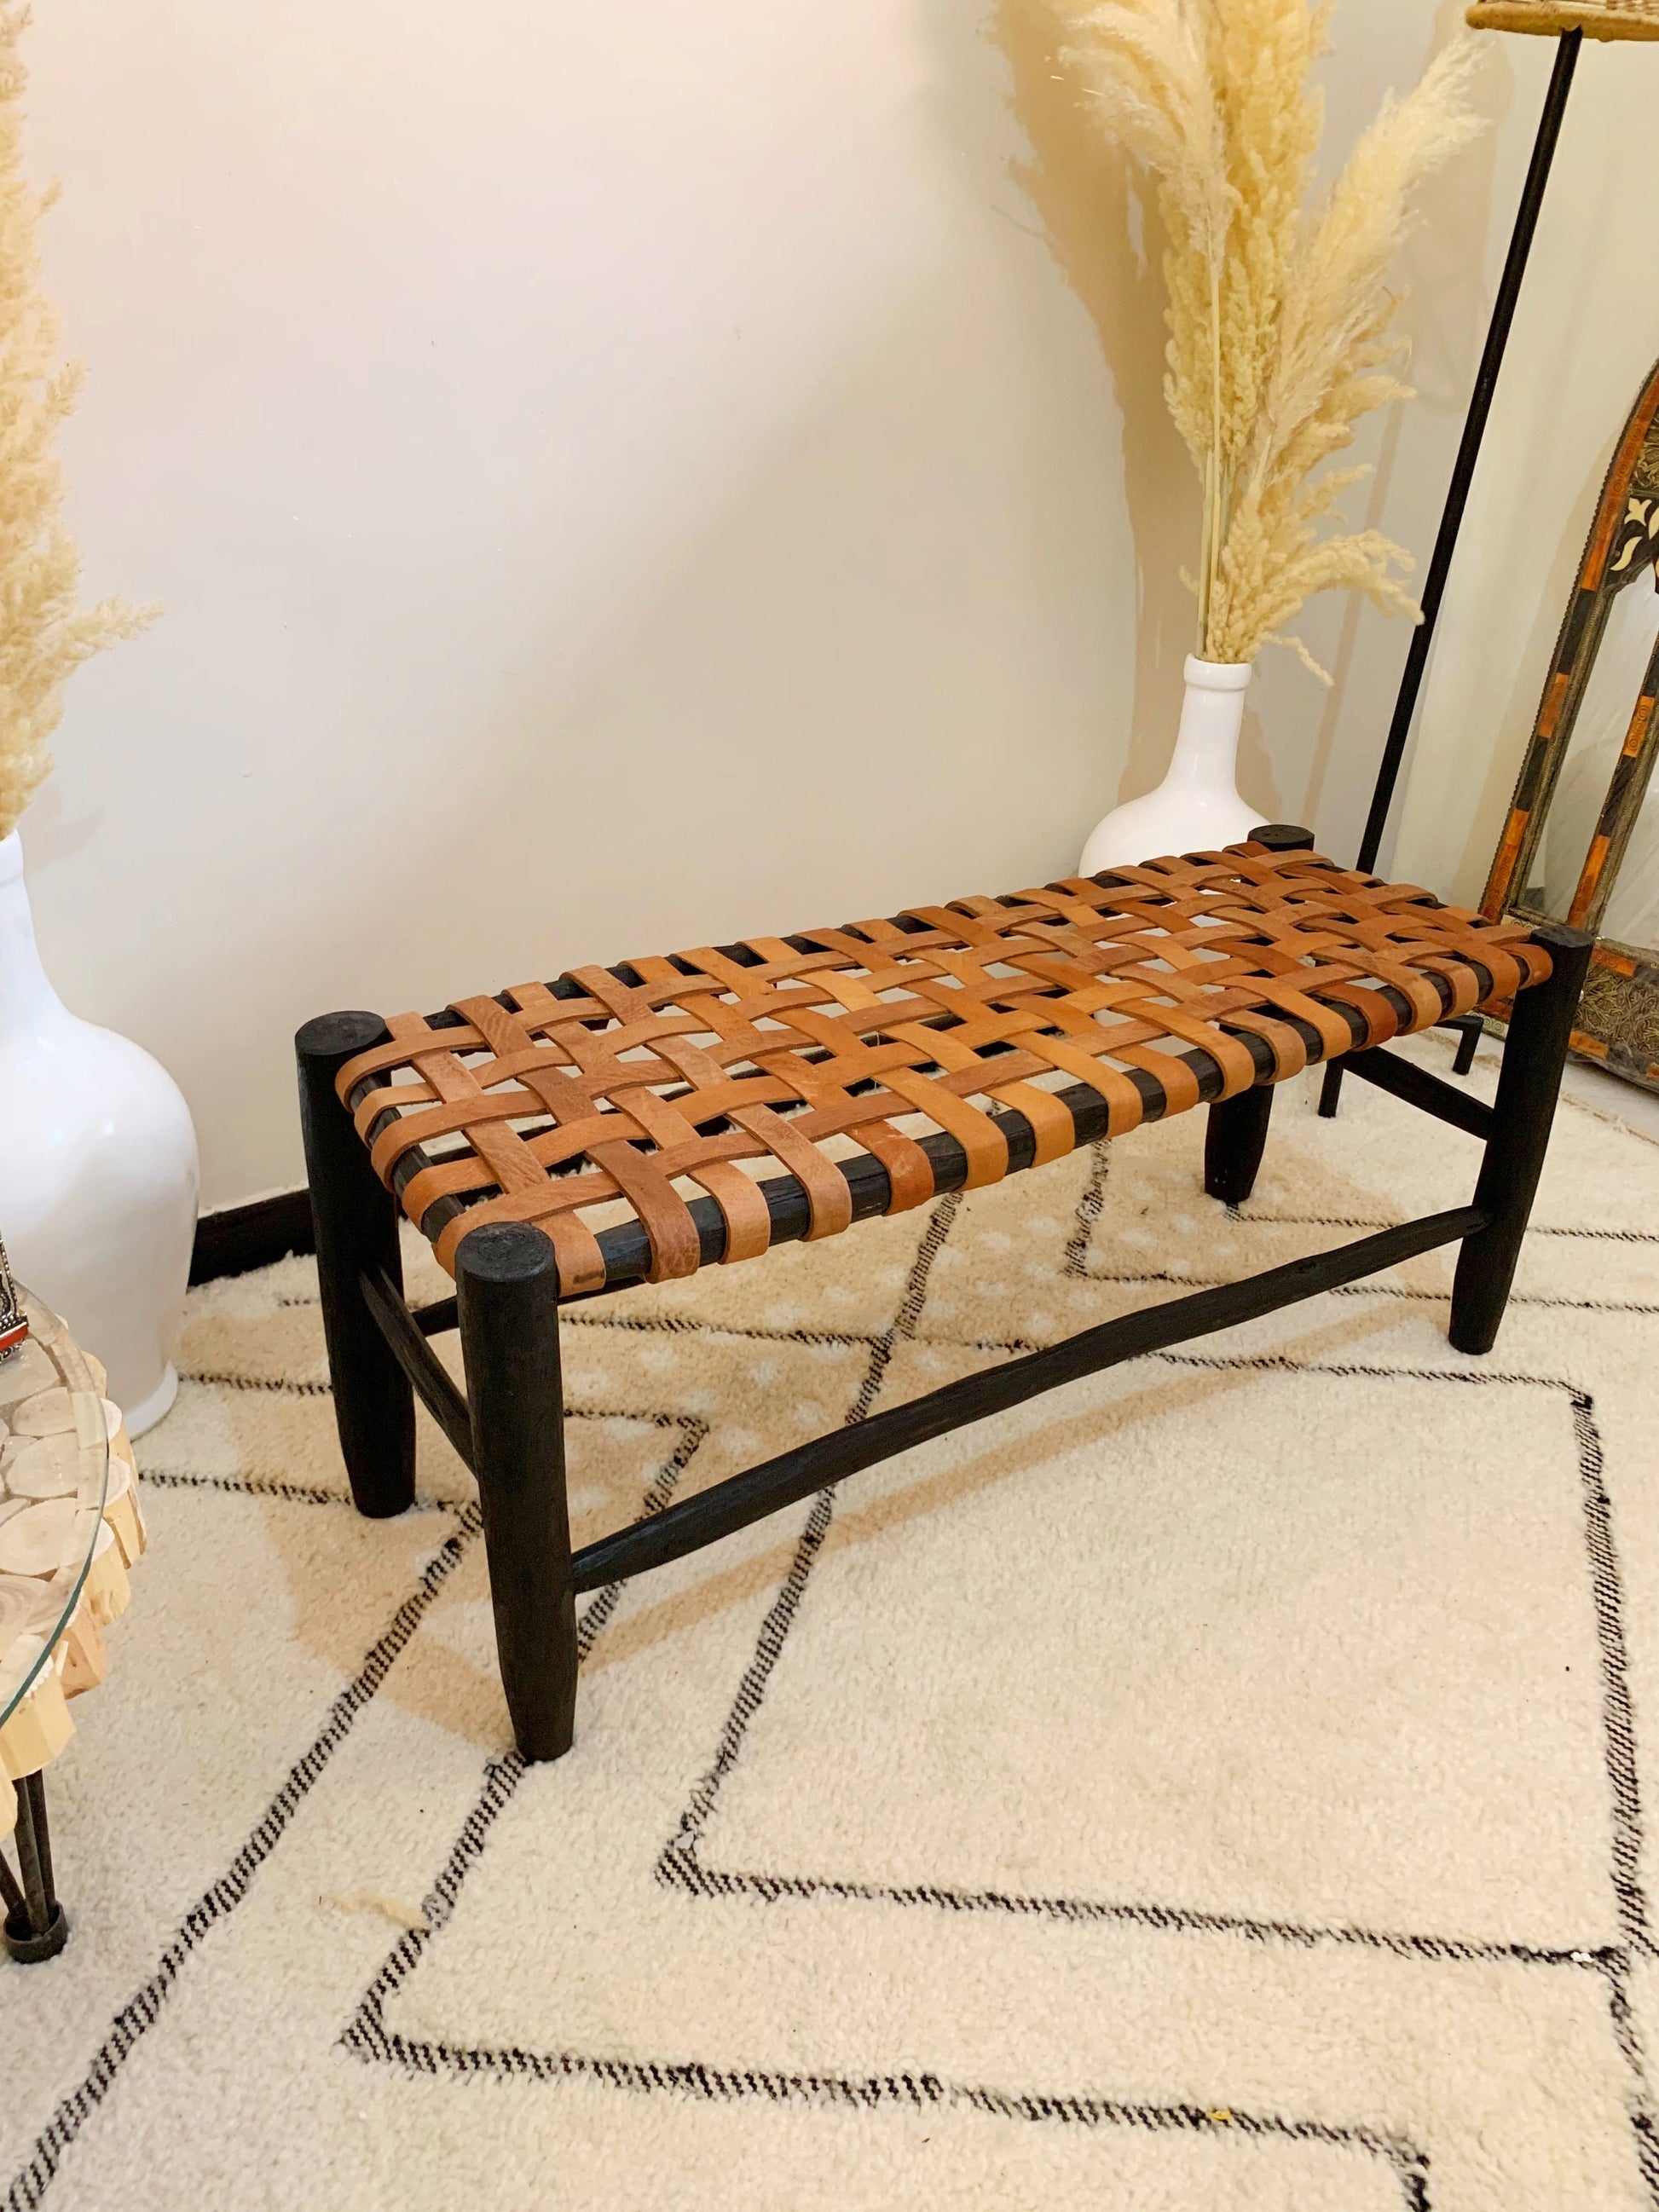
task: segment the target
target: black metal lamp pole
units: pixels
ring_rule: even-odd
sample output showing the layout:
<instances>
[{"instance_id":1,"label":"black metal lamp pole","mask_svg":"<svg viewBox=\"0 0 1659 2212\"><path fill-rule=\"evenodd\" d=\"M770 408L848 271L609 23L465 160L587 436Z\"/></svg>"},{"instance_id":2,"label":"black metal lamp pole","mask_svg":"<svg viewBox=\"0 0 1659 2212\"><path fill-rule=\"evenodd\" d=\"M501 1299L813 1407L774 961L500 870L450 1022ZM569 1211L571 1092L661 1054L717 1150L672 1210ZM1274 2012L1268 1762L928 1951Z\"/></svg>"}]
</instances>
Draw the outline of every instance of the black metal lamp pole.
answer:
<instances>
[{"instance_id":1,"label":"black metal lamp pole","mask_svg":"<svg viewBox=\"0 0 1659 2212\"><path fill-rule=\"evenodd\" d=\"M1414 629L1358 855L1357 866L1368 873L1375 869L1420 694L1452 561L1492 407L1584 34L1576 28L1559 36L1557 55L1421 599L1422 621ZM1341 1086L1342 1063L1334 1060L1326 1071L1319 1111L1328 1118L1334 1114Z\"/></svg>"},{"instance_id":2,"label":"black metal lamp pole","mask_svg":"<svg viewBox=\"0 0 1659 2212\"><path fill-rule=\"evenodd\" d=\"M1576 29L1562 35L1504 266L1422 596L1423 617L1413 635L1358 852L1358 867L1369 872L1375 866L1419 695L1449 574L1538 221L1583 35Z\"/></svg>"}]
</instances>

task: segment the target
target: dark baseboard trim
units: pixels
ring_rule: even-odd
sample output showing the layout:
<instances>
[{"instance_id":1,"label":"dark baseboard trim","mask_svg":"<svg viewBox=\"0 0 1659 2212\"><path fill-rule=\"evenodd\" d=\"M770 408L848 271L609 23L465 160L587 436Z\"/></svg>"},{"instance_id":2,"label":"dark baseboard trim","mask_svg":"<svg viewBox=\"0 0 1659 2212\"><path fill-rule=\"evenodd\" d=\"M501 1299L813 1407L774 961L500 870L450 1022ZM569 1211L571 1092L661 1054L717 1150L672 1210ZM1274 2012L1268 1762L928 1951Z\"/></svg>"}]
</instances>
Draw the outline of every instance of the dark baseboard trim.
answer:
<instances>
[{"instance_id":1,"label":"dark baseboard trim","mask_svg":"<svg viewBox=\"0 0 1659 2212\"><path fill-rule=\"evenodd\" d=\"M295 1253L308 1254L314 1250L314 1236L308 1189L302 1188L205 1214L197 1223L189 1279L192 1285L245 1273Z\"/></svg>"}]
</instances>

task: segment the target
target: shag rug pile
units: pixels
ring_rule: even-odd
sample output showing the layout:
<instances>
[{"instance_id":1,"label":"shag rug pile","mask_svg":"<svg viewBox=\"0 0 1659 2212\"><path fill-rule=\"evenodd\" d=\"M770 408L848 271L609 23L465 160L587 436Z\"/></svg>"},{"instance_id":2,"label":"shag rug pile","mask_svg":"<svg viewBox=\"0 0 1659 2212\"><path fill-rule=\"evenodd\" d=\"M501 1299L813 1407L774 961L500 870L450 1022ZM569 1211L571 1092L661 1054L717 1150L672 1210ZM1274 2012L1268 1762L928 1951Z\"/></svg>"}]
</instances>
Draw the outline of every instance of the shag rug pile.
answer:
<instances>
[{"instance_id":1,"label":"shag rug pile","mask_svg":"<svg viewBox=\"0 0 1659 2212\"><path fill-rule=\"evenodd\" d=\"M1108 2207L1128 2212L1598 2212L1659 2204L1659 1987L1652 1808L1659 1790L1659 1148L1568 1102L1498 1350L1476 1362L1445 1341L1449 1255L1073 1388L909 1455L665 1572L587 1601L576 1751L527 1771L508 1748L471 1482L422 1416L421 1505L389 1524L354 1516L335 1447L313 1267L299 1258L192 1296L178 1408L141 1446L152 1541L104 1688L50 1779L60 1881L76 1932L57 1964L0 1971L0 2202L67 2212L227 2208L774 2212ZM566 1335L579 1541L804 1437L1177 1288L1228 1278L1467 1197L1478 1148L1358 1083L1322 1124L1308 1081L1282 1092L1259 1192L1240 1218L1200 1195L1200 1115L830 1243L574 1310Z\"/></svg>"}]
</instances>

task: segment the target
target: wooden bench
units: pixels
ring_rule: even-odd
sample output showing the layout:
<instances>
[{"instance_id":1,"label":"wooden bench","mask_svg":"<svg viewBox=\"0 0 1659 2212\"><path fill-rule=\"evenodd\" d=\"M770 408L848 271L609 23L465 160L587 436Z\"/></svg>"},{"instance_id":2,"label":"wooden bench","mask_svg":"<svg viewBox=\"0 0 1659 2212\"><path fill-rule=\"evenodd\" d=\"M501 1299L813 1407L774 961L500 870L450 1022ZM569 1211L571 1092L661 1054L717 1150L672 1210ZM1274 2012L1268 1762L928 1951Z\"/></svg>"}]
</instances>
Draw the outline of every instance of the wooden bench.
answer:
<instances>
[{"instance_id":1,"label":"wooden bench","mask_svg":"<svg viewBox=\"0 0 1659 2212\"><path fill-rule=\"evenodd\" d=\"M1450 1340L1471 1354L1491 1349L1504 1307L1547 1141L1570 1030L1592 942L1582 931L1501 924L1316 857L1305 830L1264 826L1246 845L866 922L577 970L419 1016L337 1012L307 1023L296 1042L324 1318L341 1443L357 1508L386 1516L413 1502L414 1397L418 1395L479 1482L501 1676L518 1743L528 1759L557 1758L573 1741L577 1595L680 1558L897 1452L1094 1370L1247 1320L1458 1241ZM1265 1145L1274 1084L1339 1056L1350 1071L1486 1145L1473 1201L1249 1278L1124 1316L799 1446L571 1553L566 1498L558 1320L559 1305L742 1261L1051 1162L1074 1148L1207 1103L1205 1188L1232 1205L1248 1198ZM1384 1048L1390 1039L1494 1005L1512 1007L1498 1091L1490 1108ZM401 1288L399 1214L431 1240L457 1296L413 1311ZM428 1339L459 1328L466 1395L436 1359Z\"/></svg>"}]
</instances>

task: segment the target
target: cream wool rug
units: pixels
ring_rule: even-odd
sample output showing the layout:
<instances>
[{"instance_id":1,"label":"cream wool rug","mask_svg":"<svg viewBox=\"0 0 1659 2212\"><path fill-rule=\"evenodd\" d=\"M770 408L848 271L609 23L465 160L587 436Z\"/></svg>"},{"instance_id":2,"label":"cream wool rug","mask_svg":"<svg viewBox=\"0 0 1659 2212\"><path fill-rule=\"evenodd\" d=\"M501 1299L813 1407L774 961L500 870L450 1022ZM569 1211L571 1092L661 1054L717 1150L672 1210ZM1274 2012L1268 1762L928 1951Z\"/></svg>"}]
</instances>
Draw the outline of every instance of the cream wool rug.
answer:
<instances>
[{"instance_id":1,"label":"cream wool rug","mask_svg":"<svg viewBox=\"0 0 1659 2212\"><path fill-rule=\"evenodd\" d=\"M311 1265L297 1259L192 1297L178 1409L142 1445L152 1540L112 1672L50 1784L71 1946L52 1966L0 1969L0 2191L8 2212L178 2212L178 2207L768 2212L1098 2206L1125 2212L1593 2212L1659 2205L1659 1984L1651 1808L1659 1786L1659 1148L1567 1103L1499 1349L1474 1362L1445 1341L1449 1255L1085 1383L914 1453L654 1577L588 1599L575 1753L527 1772L508 1750L471 1484L423 1416L419 1510L374 1525L343 1503ZM1112 1313L1464 1198L1478 1148L1356 1083L1335 1125L1317 1121L1310 1081L1282 1091L1259 1192L1240 1220L1200 1195L1199 1115L958 1201L571 1315L567 1353L579 1540L811 1433Z\"/></svg>"}]
</instances>

